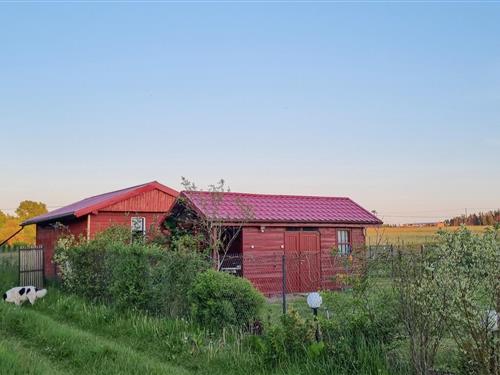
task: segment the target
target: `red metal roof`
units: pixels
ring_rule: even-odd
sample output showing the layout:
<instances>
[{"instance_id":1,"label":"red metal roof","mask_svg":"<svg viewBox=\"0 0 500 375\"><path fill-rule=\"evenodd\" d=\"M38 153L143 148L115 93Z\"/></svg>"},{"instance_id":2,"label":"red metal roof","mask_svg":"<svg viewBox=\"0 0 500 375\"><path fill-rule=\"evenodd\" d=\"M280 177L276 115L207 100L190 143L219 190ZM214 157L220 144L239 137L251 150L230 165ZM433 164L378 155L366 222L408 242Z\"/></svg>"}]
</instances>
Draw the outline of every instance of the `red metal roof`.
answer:
<instances>
[{"instance_id":1,"label":"red metal roof","mask_svg":"<svg viewBox=\"0 0 500 375\"><path fill-rule=\"evenodd\" d=\"M94 196L87 198L36 217L27 220L21 224L22 226L32 224L51 221L62 218L69 217L73 217L77 218L115 203L124 200L141 193L154 189L158 189L175 197L180 193L155 181L123 189Z\"/></svg>"},{"instance_id":2,"label":"red metal roof","mask_svg":"<svg viewBox=\"0 0 500 375\"><path fill-rule=\"evenodd\" d=\"M183 191L180 195L187 198L199 212L206 216L226 221L239 221L266 223L335 223L358 224L382 224L382 221L349 198L345 197L297 196L289 195L274 195L239 193L225 193L193 192Z\"/></svg>"}]
</instances>

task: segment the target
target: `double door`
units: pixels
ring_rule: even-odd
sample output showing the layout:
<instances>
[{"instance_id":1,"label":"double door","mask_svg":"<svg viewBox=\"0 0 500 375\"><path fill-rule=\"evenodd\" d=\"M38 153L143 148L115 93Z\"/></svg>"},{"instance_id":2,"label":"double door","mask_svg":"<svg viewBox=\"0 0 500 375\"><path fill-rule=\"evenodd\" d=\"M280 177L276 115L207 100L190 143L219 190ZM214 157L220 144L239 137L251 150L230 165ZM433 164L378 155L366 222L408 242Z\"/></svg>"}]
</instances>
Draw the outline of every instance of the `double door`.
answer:
<instances>
[{"instance_id":1,"label":"double door","mask_svg":"<svg viewBox=\"0 0 500 375\"><path fill-rule=\"evenodd\" d=\"M320 286L320 237L319 232L313 231L287 231L285 234L285 242L286 278L287 292L293 293L317 291Z\"/></svg>"}]
</instances>

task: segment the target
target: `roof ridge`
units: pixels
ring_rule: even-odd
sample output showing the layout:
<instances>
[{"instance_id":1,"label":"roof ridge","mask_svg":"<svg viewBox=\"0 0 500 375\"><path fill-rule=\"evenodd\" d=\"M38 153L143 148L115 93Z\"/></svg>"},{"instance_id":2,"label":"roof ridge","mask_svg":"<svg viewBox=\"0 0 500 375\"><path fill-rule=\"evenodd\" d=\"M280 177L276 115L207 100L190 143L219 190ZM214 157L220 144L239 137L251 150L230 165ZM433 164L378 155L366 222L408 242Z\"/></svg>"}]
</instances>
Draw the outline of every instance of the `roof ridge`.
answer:
<instances>
[{"instance_id":1,"label":"roof ridge","mask_svg":"<svg viewBox=\"0 0 500 375\"><path fill-rule=\"evenodd\" d=\"M21 223L22 226L40 222L43 220L50 220L66 216L76 215L83 210L102 204L106 202L111 202L121 197L126 198L128 194L151 185L160 186L170 189L166 186L159 183L159 182L155 180L149 182L99 194L83 198L79 200L63 206L41 215L28 219Z\"/></svg>"},{"instance_id":2,"label":"roof ridge","mask_svg":"<svg viewBox=\"0 0 500 375\"><path fill-rule=\"evenodd\" d=\"M343 196L335 196L313 195L305 195L283 194L259 193L253 193L235 192L229 191L231 192L219 192L203 191L205 190L199 191L187 191L185 190L180 193L203 193L205 194L218 193L235 195L252 196L256 196L263 197L261 196L279 197L302 198L310 198L315 199L313 198L334 199L342 199L353 200L349 197Z\"/></svg>"},{"instance_id":3,"label":"roof ridge","mask_svg":"<svg viewBox=\"0 0 500 375\"><path fill-rule=\"evenodd\" d=\"M122 191L138 188L158 181L152 181L150 182L149 182L133 186L116 190L98 194L84 198L80 199L80 200L67 205L65 206L68 206L72 204L80 202L84 200L94 198L105 195L109 194L118 193Z\"/></svg>"}]
</instances>

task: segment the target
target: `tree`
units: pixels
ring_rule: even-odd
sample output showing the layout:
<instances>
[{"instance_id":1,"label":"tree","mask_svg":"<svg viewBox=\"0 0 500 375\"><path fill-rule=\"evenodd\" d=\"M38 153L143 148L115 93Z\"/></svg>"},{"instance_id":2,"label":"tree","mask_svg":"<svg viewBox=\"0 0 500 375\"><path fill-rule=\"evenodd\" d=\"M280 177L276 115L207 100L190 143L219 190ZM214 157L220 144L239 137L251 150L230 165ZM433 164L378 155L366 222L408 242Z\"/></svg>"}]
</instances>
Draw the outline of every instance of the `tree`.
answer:
<instances>
[{"instance_id":1,"label":"tree","mask_svg":"<svg viewBox=\"0 0 500 375\"><path fill-rule=\"evenodd\" d=\"M428 375L432 372L437 350L446 331L446 325L442 317L442 312L447 302L447 291L440 288L435 276L435 267L439 260L434 251L426 251L422 245L420 251L405 249L403 254L400 250L394 261L392 274L395 291L399 301L398 306L399 315L409 340L411 362L417 375Z\"/></svg>"},{"instance_id":2,"label":"tree","mask_svg":"<svg viewBox=\"0 0 500 375\"><path fill-rule=\"evenodd\" d=\"M0 228L5 224L8 219L8 215L3 212L0 209Z\"/></svg>"},{"instance_id":3,"label":"tree","mask_svg":"<svg viewBox=\"0 0 500 375\"><path fill-rule=\"evenodd\" d=\"M47 208L45 204L41 202L37 202L28 200L23 200L19 205L15 212L20 220L24 221L33 217L41 215L47 213Z\"/></svg>"},{"instance_id":4,"label":"tree","mask_svg":"<svg viewBox=\"0 0 500 375\"><path fill-rule=\"evenodd\" d=\"M47 213L47 209L45 204L41 202L37 202L26 200L21 202L15 212L17 216L6 214L0 211L0 242L10 237L20 229L20 224L24 221L35 216ZM35 229L34 225L27 226L20 232L9 240L7 244L14 244L18 243L27 244L33 244L35 241Z\"/></svg>"},{"instance_id":5,"label":"tree","mask_svg":"<svg viewBox=\"0 0 500 375\"><path fill-rule=\"evenodd\" d=\"M500 246L498 232L499 224L493 229L489 229L482 235L474 234L464 227L456 232L441 232L439 245L437 251L440 260L437 264L435 275L441 290L447 292L447 305L443 312L442 317L447 323L448 327L460 350L465 356L466 372L484 375L500 375L500 339L498 330L494 330L494 326L499 324L497 314L500 310Z\"/></svg>"},{"instance_id":6,"label":"tree","mask_svg":"<svg viewBox=\"0 0 500 375\"><path fill-rule=\"evenodd\" d=\"M184 211L182 214L184 218L188 217L193 227L191 231L197 233L201 233L204 240L204 247L210 249L213 257L217 264L217 269L220 270L231 246L238 237L244 223L249 221L253 216L253 212L251 207L241 200L237 199L236 203L239 214L243 219L233 223L229 226L225 225L226 218L222 215L222 207L226 194L231 191L222 178L215 184L209 185L208 189L205 193L197 195L198 203L204 210L206 214L204 215L199 214L188 202L181 202ZM195 184L182 176L182 184L185 191L202 193Z\"/></svg>"}]
</instances>

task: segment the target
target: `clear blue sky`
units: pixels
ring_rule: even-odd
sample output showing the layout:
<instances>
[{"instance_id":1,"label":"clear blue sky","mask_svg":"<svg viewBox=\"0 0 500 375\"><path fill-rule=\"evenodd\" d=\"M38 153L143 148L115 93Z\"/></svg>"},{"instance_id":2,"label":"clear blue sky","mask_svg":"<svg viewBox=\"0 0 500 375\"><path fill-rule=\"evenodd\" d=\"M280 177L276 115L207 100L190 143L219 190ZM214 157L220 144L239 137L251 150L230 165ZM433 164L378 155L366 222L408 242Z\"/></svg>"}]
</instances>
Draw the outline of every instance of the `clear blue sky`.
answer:
<instances>
[{"instance_id":1,"label":"clear blue sky","mask_svg":"<svg viewBox=\"0 0 500 375\"><path fill-rule=\"evenodd\" d=\"M500 4L330 3L249 3L239 4L217 3L70 3L20 4L0 3L0 171L0 209L15 208L21 199L41 200L54 207L91 195L156 179L177 189L183 175L203 186L224 177L234 191L350 196L370 210L375 208L386 222L429 221L461 212L500 207Z\"/></svg>"}]
</instances>

